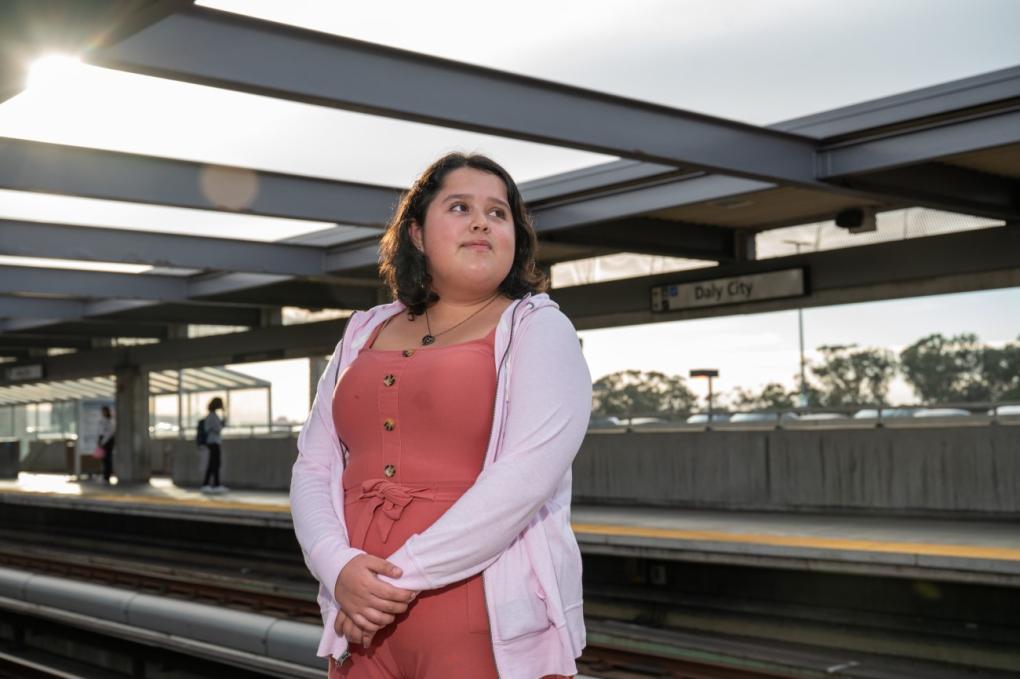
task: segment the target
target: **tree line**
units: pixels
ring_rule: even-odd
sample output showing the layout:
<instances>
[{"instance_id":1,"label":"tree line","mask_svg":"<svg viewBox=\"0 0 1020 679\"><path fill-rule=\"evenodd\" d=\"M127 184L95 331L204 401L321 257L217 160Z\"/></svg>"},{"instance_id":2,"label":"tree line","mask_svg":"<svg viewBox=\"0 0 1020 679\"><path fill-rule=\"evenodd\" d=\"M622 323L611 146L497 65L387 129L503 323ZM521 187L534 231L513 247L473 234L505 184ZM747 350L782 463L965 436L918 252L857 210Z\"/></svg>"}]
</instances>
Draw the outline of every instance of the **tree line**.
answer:
<instances>
[{"instance_id":1,"label":"tree line","mask_svg":"<svg viewBox=\"0 0 1020 679\"><path fill-rule=\"evenodd\" d=\"M983 344L975 334L966 333L952 336L934 333L918 340L897 354L886 349L847 344L819 346L820 360L809 362L806 388L807 406L818 408L840 408L887 405L890 381L898 374L911 386L921 404L1020 401L1020 337L999 348ZM652 371L625 370L602 377L593 384L593 413L598 416L653 416L677 418L698 410L698 399L688 386L684 377ZM793 389L773 381L757 390L737 388L716 398L716 408L738 410L765 410L793 408L800 404L800 385Z\"/></svg>"}]
</instances>

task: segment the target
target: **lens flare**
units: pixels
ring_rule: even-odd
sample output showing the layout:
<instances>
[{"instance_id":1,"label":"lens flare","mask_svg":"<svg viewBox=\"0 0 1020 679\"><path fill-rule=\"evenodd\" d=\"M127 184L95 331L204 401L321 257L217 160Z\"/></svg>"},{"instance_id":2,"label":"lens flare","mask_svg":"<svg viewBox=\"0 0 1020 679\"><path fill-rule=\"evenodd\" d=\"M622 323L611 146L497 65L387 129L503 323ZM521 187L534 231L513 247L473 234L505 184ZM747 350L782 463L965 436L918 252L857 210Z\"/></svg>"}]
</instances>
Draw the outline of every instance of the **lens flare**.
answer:
<instances>
[{"instance_id":1,"label":"lens flare","mask_svg":"<svg viewBox=\"0 0 1020 679\"><path fill-rule=\"evenodd\" d=\"M58 54L52 54L40 58L29 66L27 84L30 89L37 90L45 89L50 90L64 89L74 86L81 73L82 64L79 58L68 55Z\"/></svg>"}]
</instances>

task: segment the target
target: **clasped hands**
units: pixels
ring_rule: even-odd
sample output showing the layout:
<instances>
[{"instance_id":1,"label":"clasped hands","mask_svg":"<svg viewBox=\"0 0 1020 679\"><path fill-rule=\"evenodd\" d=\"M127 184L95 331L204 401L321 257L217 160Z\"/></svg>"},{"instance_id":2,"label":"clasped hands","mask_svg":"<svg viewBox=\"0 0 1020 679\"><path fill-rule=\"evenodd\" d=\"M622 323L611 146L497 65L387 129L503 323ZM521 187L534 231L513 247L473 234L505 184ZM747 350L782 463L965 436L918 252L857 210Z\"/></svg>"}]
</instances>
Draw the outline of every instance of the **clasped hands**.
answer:
<instances>
[{"instance_id":1,"label":"clasped hands","mask_svg":"<svg viewBox=\"0 0 1020 679\"><path fill-rule=\"evenodd\" d=\"M402 574L401 569L385 560L368 554L360 554L349 561L340 572L334 588L334 596L340 607L334 626L335 634L368 648L376 632L392 623L397 616L405 612L418 593L395 587L378 579L378 574L398 579Z\"/></svg>"}]
</instances>

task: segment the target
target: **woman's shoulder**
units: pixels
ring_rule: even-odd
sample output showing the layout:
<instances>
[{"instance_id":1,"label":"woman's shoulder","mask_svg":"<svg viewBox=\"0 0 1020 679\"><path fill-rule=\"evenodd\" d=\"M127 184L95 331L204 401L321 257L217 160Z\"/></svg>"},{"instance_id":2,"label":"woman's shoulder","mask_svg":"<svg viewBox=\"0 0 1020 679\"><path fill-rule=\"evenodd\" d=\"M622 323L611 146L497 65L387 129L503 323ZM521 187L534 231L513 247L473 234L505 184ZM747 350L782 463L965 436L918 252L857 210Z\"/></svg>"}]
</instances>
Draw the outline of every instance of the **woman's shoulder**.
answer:
<instances>
[{"instance_id":1,"label":"woman's shoulder","mask_svg":"<svg viewBox=\"0 0 1020 679\"><path fill-rule=\"evenodd\" d=\"M546 293L522 299L525 309L519 327L521 336L534 340L526 343L535 348L540 347L544 350L552 350L569 347L574 348L578 346L577 332L571 320Z\"/></svg>"},{"instance_id":2,"label":"woman's shoulder","mask_svg":"<svg viewBox=\"0 0 1020 679\"><path fill-rule=\"evenodd\" d=\"M539 293L521 298L520 303L524 308L521 321L523 325L535 326L562 331L575 332L572 322L567 315L563 313L558 304L546 293Z\"/></svg>"}]
</instances>

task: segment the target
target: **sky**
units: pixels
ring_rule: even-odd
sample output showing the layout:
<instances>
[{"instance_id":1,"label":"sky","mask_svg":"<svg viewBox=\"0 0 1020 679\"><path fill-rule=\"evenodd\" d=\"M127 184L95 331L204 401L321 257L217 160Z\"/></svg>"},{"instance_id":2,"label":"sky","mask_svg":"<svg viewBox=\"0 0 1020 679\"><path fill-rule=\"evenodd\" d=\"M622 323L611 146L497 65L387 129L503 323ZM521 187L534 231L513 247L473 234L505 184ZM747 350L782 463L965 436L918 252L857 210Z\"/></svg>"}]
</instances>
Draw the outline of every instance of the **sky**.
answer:
<instances>
[{"instance_id":1,"label":"sky","mask_svg":"<svg viewBox=\"0 0 1020 679\"><path fill-rule=\"evenodd\" d=\"M638 369L687 376L690 369L715 368L721 372L715 384L716 393L740 387L751 388L775 381L794 389L799 371L799 348L797 310L663 323L639 328L629 327L583 331L584 352L594 379L619 370ZM819 359L818 346L853 344L890 349L897 353L922 337L937 332L949 335L976 333L982 341L997 344L1020 339L1020 288L804 309L806 360ZM890 402L911 403L915 399L912 390L900 377L890 384ZM690 380L690 388L703 399L708 391L705 380Z\"/></svg>"},{"instance_id":2,"label":"sky","mask_svg":"<svg viewBox=\"0 0 1020 679\"><path fill-rule=\"evenodd\" d=\"M1020 64L1020 3L1013 0L856 0L690 0L548 1L520 0L493 13L476 2L438 0L426 4L379 0L369 3L316 0L206 0L200 4L387 45L756 124L766 124ZM610 160L605 156L398 121L88 67L78 67L72 78L40 83L0 105L0 135L403 187L435 157L455 148L492 154L521 182ZM582 332L593 378L618 369L644 368L683 373L691 367L719 367L721 388L791 380L798 367L795 311ZM1020 291L1014 289L805 311L807 347L846 341L897 348L931 332L974 332L987 341L1005 341L1020 335ZM324 223L273 219L0 191L0 218L32 219L269 240L322 229ZM274 413L301 420L307 405L307 370L288 363L243 368L274 379ZM910 396L902 384L894 386L894 396Z\"/></svg>"}]
</instances>

